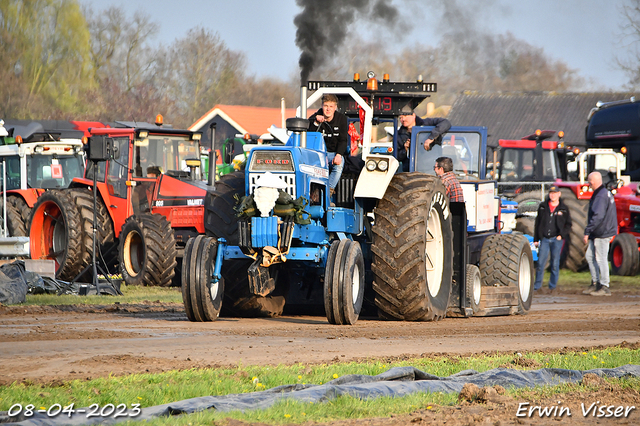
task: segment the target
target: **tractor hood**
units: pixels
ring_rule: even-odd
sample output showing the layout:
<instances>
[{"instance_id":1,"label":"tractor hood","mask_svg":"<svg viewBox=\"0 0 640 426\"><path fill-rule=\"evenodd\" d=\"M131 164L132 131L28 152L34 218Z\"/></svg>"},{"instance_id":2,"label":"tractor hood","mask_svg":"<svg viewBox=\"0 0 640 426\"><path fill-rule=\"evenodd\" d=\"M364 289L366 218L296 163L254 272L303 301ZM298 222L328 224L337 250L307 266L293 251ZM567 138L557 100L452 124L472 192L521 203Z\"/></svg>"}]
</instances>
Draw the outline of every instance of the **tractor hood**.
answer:
<instances>
[{"instance_id":1,"label":"tractor hood","mask_svg":"<svg viewBox=\"0 0 640 426\"><path fill-rule=\"evenodd\" d=\"M205 182L196 180L183 180L164 174L160 178L158 187L157 200L164 201L164 206L169 200L171 205L203 205L203 201L208 187Z\"/></svg>"}]
</instances>

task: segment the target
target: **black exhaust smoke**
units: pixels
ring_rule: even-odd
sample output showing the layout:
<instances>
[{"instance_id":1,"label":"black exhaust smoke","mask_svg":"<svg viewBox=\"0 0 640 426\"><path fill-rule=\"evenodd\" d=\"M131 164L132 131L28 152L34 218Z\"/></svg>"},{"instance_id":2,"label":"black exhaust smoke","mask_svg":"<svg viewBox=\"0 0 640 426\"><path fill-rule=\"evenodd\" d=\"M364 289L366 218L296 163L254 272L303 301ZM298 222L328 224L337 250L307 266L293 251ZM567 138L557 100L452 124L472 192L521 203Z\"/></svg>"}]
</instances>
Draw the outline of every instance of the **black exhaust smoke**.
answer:
<instances>
[{"instance_id":1,"label":"black exhaust smoke","mask_svg":"<svg viewBox=\"0 0 640 426\"><path fill-rule=\"evenodd\" d=\"M294 22L296 26L296 44L302 51L299 59L301 86L306 86L307 82L312 71L332 58L345 41L350 25L357 19L362 19L379 22L386 26L393 28L398 21L399 13L389 0L296 0L297 5L303 8L302 12L295 17Z\"/></svg>"}]
</instances>

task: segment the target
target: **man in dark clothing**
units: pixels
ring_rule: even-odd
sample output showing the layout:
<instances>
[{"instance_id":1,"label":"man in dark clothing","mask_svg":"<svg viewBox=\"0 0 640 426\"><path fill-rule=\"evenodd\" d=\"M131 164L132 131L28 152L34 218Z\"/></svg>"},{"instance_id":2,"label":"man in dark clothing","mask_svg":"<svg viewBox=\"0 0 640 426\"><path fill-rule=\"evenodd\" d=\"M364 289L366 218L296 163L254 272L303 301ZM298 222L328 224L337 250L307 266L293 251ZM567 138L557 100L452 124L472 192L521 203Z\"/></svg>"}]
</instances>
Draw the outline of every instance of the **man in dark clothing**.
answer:
<instances>
[{"instance_id":1,"label":"man in dark clothing","mask_svg":"<svg viewBox=\"0 0 640 426\"><path fill-rule=\"evenodd\" d=\"M538 248L538 259L536 271L536 276L534 284L534 291L541 290L545 266L547 259L550 254L550 263L551 273L549 281L549 289L551 293L555 292L559 276L559 271L560 257L564 241L569 241L572 223L569 210L562 201L560 189L556 185L552 185L549 190L548 197L539 205L534 228L534 243Z\"/></svg>"},{"instance_id":2,"label":"man in dark clothing","mask_svg":"<svg viewBox=\"0 0 640 426\"><path fill-rule=\"evenodd\" d=\"M344 156L347 150L348 144L348 122L346 116L337 110L338 98L332 94L325 94L322 99L322 107L314 114L309 119L310 123L309 130L323 133L327 152L327 157L330 169L329 180L330 192L334 191L341 176L344 165Z\"/></svg>"},{"instance_id":3,"label":"man in dark clothing","mask_svg":"<svg viewBox=\"0 0 640 426\"><path fill-rule=\"evenodd\" d=\"M592 281L591 286L584 290L582 294L590 294L594 296L610 296L608 255L610 238L617 234L617 214L613 195L602 185L602 176L598 171L588 174L588 181L593 193L589 202L588 221L584 233L584 243L588 244L585 256L589 265Z\"/></svg>"},{"instance_id":4,"label":"man in dark clothing","mask_svg":"<svg viewBox=\"0 0 640 426\"><path fill-rule=\"evenodd\" d=\"M409 159L411 135L411 129L415 126L435 126L428 138L424 143L424 149L429 151L436 145L440 146L442 142L441 136L450 129L451 124L447 119L438 117L430 118L424 118L417 117L411 109L402 110L400 120L402 125L398 131L397 140L397 160L402 163L402 172L409 172Z\"/></svg>"}]
</instances>

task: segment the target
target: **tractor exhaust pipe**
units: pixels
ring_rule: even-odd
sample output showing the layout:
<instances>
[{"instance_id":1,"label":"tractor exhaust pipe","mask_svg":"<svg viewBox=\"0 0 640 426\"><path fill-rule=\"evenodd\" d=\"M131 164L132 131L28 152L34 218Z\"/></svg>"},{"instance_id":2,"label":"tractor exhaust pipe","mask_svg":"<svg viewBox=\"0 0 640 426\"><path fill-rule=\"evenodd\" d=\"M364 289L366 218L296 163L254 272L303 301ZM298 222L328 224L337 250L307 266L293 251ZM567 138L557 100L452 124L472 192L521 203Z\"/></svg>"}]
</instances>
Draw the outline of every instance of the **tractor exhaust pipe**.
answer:
<instances>
[{"instance_id":1,"label":"tractor exhaust pipe","mask_svg":"<svg viewBox=\"0 0 640 426\"><path fill-rule=\"evenodd\" d=\"M301 98L300 101L300 117L306 119L307 119L307 86L301 86L301 90L300 94ZM300 138L300 144L302 148L306 148L307 135L306 131L301 133Z\"/></svg>"}]
</instances>

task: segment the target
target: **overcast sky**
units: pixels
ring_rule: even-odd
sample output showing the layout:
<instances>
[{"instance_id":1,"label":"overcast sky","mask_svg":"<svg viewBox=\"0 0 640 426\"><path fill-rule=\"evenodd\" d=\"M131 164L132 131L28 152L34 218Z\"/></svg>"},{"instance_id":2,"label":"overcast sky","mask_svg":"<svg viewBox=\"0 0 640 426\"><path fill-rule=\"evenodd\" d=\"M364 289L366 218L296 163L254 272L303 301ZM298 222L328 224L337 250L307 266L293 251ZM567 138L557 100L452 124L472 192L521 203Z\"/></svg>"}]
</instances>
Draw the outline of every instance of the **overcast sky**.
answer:
<instances>
[{"instance_id":1,"label":"overcast sky","mask_svg":"<svg viewBox=\"0 0 640 426\"><path fill-rule=\"evenodd\" d=\"M592 82L585 90L619 90L626 81L624 74L615 68L615 57L627 54L626 49L619 37L622 20L620 8L627 0L467 0L476 9L474 13L478 30L500 34L510 33L534 46L542 48L552 59L564 61L567 65ZM201 26L220 35L230 49L246 53L250 74L285 78L297 74L300 51L295 44L294 18L301 10L294 0L267 1L263 0L153 0L79 0L83 4L89 4L98 12L112 5L122 7L126 12L145 11L161 28L155 42L170 44L176 39L184 37L189 28ZM419 42L426 45L436 46L439 39L435 30L440 20L435 9L429 7L438 0L394 0L393 4L406 13L410 8L413 17L403 38L394 41L394 45L401 47L403 43ZM352 76L336 76L337 80L348 79ZM379 74L385 70L374 70ZM454 0L440 0L454 3ZM457 0L460 5L465 2Z\"/></svg>"}]
</instances>

